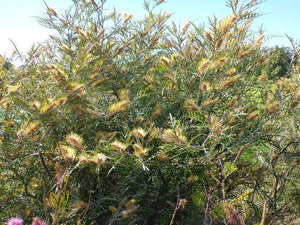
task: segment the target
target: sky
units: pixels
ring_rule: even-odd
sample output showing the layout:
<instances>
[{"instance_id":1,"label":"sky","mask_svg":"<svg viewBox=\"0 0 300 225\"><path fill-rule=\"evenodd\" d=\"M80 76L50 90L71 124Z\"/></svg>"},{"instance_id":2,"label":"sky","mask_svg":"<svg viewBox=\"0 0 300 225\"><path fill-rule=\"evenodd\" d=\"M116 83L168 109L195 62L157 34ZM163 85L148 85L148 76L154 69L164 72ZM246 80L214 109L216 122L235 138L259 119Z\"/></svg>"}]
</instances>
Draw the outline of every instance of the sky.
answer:
<instances>
[{"instance_id":1,"label":"sky","mask_svg":"<svg viewBox=\"0 0 300 225\"><path fill-rule=\"evenodd\" d=\"M34 42L41 42L47 38L52 31L42 26L38 23L37 18L45 13L46 8L43 0L0 0L0 55L9 57L14 48L10 40L13 41L21 52L26 52ZM258 31L261 26L268 39L266 43L271 46L277 45L289 47L291 46L288 40L284 35L287 34L295 39L300 41L300 0L265 0L259 7L258 12L265 14L257 19L253 26L253 31ZM209 17L215 14L218 19L223 18L230 13L230 9L224 5L227 0L166 0L166 2L160 7L162 11L173 13L171 19L183 26L189 21L199 24L207 23ZM140 18L144 15L143 4L143 0L107 0L105 8L109 11L116 7L117 11L124 13L126 12L134 15L134 18ZM70 6L72 2L71 0L44 0L47 4L58 12L62 12Z\"/></svg>"}]
</instances>

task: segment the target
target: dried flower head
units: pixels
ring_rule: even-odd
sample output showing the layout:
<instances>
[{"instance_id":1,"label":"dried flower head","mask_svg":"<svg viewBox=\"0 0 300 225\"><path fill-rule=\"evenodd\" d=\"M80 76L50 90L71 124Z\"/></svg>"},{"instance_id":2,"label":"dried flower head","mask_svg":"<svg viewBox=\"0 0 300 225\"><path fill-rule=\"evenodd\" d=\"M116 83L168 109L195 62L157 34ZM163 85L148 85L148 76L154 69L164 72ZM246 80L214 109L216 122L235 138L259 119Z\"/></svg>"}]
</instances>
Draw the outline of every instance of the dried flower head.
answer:
<instances>
[{"instance_id":1,"label":"dried flower head","mask_svg":"<svg viewBox=\"0 0 300 225\"><path fill-rule=\"evenodd\" d=\"M265 36L264 34L261 34L258 38L255 43L255 45L260 46Z\"/></svg>"},{"instance_id":2,"label":"dried flower head","mask_svg":"<svg viewBox=\"0 0 300 225\"><path fill-rule=\"evenodd\" d=\"M109 80L109 78L102 78L98 80L97 80L92 83L92 87L96 87L100 86L105 83L105 82Z\"/></svg>"},{"instance_id":3,"label":"dried flower head","mask_svg":"<svg viewBox=\"0 0 300 225\"><path fill-rule=\"evenodd\" d=\"M264 80L268 77L267 76L266 74L263 74L257 77L257 81L259 81L259 82Z\"/></svg>"},{"instance_id":4,"label":"dried flower head","mask_svg":"<svg viewBox=\"0 0 300 225\"><path fill-rule=\"evenodd\" d=\"M204 101L203 105L205 106L203 107L208 107L216 103L216 100L208 100Z\"/></svg>"},{"instance_id":5,"label":"dried flower head","mask_svg":"<svg viewBox=\"0 0 300 225\"><path fill-rule=\"evenodd\" d=\"M204 58L198 63L197 68L199 72L203 72L204 70L208 68L211 63L209 60L210 59Z\"/></svg>"},{"instance_id":6,"label":"dried flower head","mask_svg":"<svg viewBox=\"0 0 300 225\"><path fill-rule=\"evenodd\" d=\"M238 98L237 96L233 96L228 103L227 103L229 107L233 107L237 104Z\"/></svg>"},{"instance_id":7,"label":"dried flower head","mask_svg":"<svg viewBox=\"0 0 300 225\"><path fill-rule=\"evenodd\" d=\"M233 86L234 83L239 80L241 76L240 75L236 75L234 76L233 76L225 80L221 83L220 88L222 90L226 89L232 86Z\"/></svg>"},{"instance_id":8,"label":"dried flower head","mask_svg":"<svg viewBox=\"0 0 300 225\"><path fill-rule=\"evenodd\" d=\"M187 31L191 24L191 21L189 21L184 27L182 30L181 35L185 35Z\"/></svg>"},{"instance_id":9,"label":"dried flower head","mask_svg":"<svg viewBox=\"0 0 300 225\"><path fill-rule=\"evenodd\" d=\"M123 100L129 101L129 97L130 91L129 89L121 89L120 92L120 99Z\"/></svg>"},{"instance_id":10,"label":"dried flower head","mask_svg":"<svg viewBox=\"0 0 300 225\"><path fill-rule=\"evenodd\" d=\"M249 49L251 50L246 50L242 52L238 55L238 59L241 59L252 54L253 52L253 50Z\"/></svg>"},{"instance_id":11,"label":"dried flower head","mask_svg":"<svg viewBox=\"0 0 300 225\"><path fill-rule=\"evenodd\" d=\"M134 207L135 207L136 200L134 199L132 199L128 201L125 205L126 209L130 209Z\"/></svg>"},{"instance_id":12,"label":"dried flower head","mask_svg":"<svg viewBox=\"0 0 300 225\"><path fill-rule=\"evenodd\" d=\"M111 142L111 146L116 149L120 151L120 152L124 152L126 150L127 146L127 145L119 141L115 140L112 144Z\"/></svg>"},{"instance_id":13,"label":"dried flower head","mask_svg":"<svg viewBox=\"0 0 300 225\"><path fill-rule=\"evenodd\" d=\"M222 37L220 38L216 41L215 48L215 50L218 50L221 46L224 40Z\"/></svg>"},{"instance_id":14,"label":"dried flower head","mask_svg":"<svg viewBox=\"0 0 300 225\"><path fill-rule=\"evenodd\" d=\"M179 203L179 207L183 208L184 209L188 201L185 199L180 199Z\"/></svg>"},{"instance_id":15,"label":"dried flower head","mask_svg":"<svg viewBox=\"0 0 300 225\"><path fill-rule=\"evenodd\" d=\"M200 89L204 92L209 92L211 88L211 84L207 82L204 82L200 84Z\"/></svg>"},{"instance_id":16,"label":"dried flower head","mask_svg":"<svg viewBox=\"0 0 300 225\"><path fill-rule=\"evenodd\" d=\"M271 101L267 103L265 109L265 111L268 113L266 114L271 114L275 113L279 111L280 105L278 101Z\"/></svg>"},{"instance_id":17,"label":"dried flower head","mask_svg":"<svg viewBox=\"0 0 300 225\"><path fill-rule=\"evenodd\" d=\"M160 105L157 105L154 107L153 116L159 116L163 111L163 110Z\"/></svg>"},{"instance_id":18,"label":"dried flower head","mask_svg":"<svg viewBox=\"0 0 300 225\"><path fill-rule=\"evenodd\" d=\"M143 139L141 138L144 138L147 134L147 133L144 129L139 127L139 128L134 129L133 132L132 132L135 137Z\"/></svg>"},{"instance_id":19,"label":"dried flower head","mask_svg":"<svg viewBox=\"0 0 300 225\"><path fill-rule=\"evenodd\" d=\"M130 20L132 19L133 15L126 13L125 14L124 19L124 23L126 23Z\"/></svg>"},{"instance_id":20,"label":"dried flower head","mask_svg":"<svg viewBox=\"0 0 300 225\"><path fill-rule=\"evenodd\" d=\"M114 206L110 205L109 208L109 209L112 213L116 213L117 211L117 210Z\"/></svg>"},{"instance_id":21,"label":"dried flower head","mask_svg":"<svg viewBox=\"0 0 300 225\"><path fill-rule=\"evenodd\" d=\"M252 112L248 115L248 119L251 120L253 120L259 116L259 112L258 111L254 111Z\"/></svg>"},{"instance_id":22,"label":"dried flower head","mask_svg":"<svg viewBox=\"0 0 300 225\"><path fill-rule=\"evenodd\" d=\"M17 134L19 138L23 138L28 136L30 135L37 130L37 129L40 125L40 122L34 121L36 122L27 123L26 122L18 132Z\"/></svg>"},{"instance_id":23,"label":"dried flower head","mask_svg":"<svg viewBox=\"0 0 300 225\"><path fill-rule=\"evenodd\" d=\"M69 146L65 145L59 145L59 150L64 160L69 161L67 162L71 162L75 160L77 152L77 150Z\"/></svg>"},{"instance_id":24,"label":"dried flower head","mask_svg":"<svg viewBox=\"0 0 300 225\"><path fill-rule=\"evenodd\" d=\"M84 90L85 85L84 84L80 84L75 82L70 83L67 87L68 93L69 95L74 94L80 95ZM63 98L62 99L63 101Z\"/></svg>"},{"instance_id":25,"label":"dried flower head","mask_svg":"<svg viewBox=\"0 0 300 225\"><path fill-rule=\"evenodd\" d=\"M162 154L157 155L156 159L157 157L157 160L161 161L165 161L169 159L168 155L167 155L163 153L164 154Z\"/></svg>"},{"instance_id":26,"label":"dried flower head","mask_svg":"<svg viewBox=\"0 0 300 225\"><path fill-rule=\"evenodd\" d=\"M92 158L93 162L97 163L95 164L100 164L100 165L104 163L106 163L104 162L108 159L107 158L104 154L100 153L96 153Z\"/></svg>"},{"instance_id":27,"label":"dried flower head","mask_svg":"<svg viewBox=\"0 0 300 225\"><path fill-rule=\"evenodd\" d=\"M128 106L130 102L127 100L123 100L119 101L110 105L108 111L109 109L109 114L112 115L113 115L120 112L126 111L127 107Z\"/></svg>"},{"instance_id":28,"label":"dried flower head","mask_svg":"<svg viewBox=\"0 0 300 225\"><path fill-rule=\"evenodd\" d=\"M147 154L149 150L148 148L144 148L140 145L138 144L134 144L133 147L134 151L134 155L138 157L142 157L146 155Z\"/></svg>"},{"instance_id":29,"label":"dried flower head","mask_svg":"<svg viewBox=\"0 0 300 225\"><path fill-rule=\"evenodd\" d=\"M30 108L34 110L36 110L40 109L41 104L40 103L39 101L35 101L31 103L30 104Z\"/></svg>"},{"instance_id":30,"label":"dried flower head","mask_svg":"<svg viewBox=\"0 0 300 225\"><path fill-rule=\"evenodd\" d=\"M88 163L92 161L91 157L87 154L85 153L83 153L79 155L79 160L83 163Z\"/></svg>"},{"instance_id":31,"label":"dried flower head","mask_svg":"<svg viewBox=\"0 0 300 225\"><path fill-rule=\"evenodd\" d=\"M207 40L211 42L213 39L213 38L210 32L207 31L205 34L205 35L207 39Z\"/></svg>"},{"instance_id":32,"label":"dried flower head","mask_svg":"<svg viewBox=\"0 0 300 225\"><path fill-rule=\"evenodd\" d=\"M235 20L236 22L237 16L235 15L231 15L227 16L224 20L222 20L219 25L219 30L224 34L228 32L234 25Z\"/></svg>"},{"instance_id":33,"label":"dried flower head","mask_svg":"<svg viewBox=\"0 0 300 225\"><path fill-rule=\"evenodd\" d=\"M46 114L56 109L64 104L67 100L67 98L65 97L61 97L59 98L58 98L53 101L52 102L43 104L43 105L40 110L40 111L42 114Z\"/></svg>"},{"instance_id":34,"label":"dried flower head","mask_svg":"<svg viewBox=\"0 0 300 225\"><path fill-rule=\"evenodd\" d=\"M187 182L190 184L197 182L199 179L199 177L197 176L192 175L187 178Z\"/></svg>"},{"instance_id":35,"label":"dried flower head","mask_svg":"<svg viewBox=\"0 0 300 225\"><path fill-rule=\"evenodd\" d=\"M229 76L234 75L232 74L236 73L236 69L234 68L232 68L226 72L226 75Z\"/></svg>"},{"instance_id":36,"label":"dried flower head","mask_svg":"<svg viewBox=\"0 0 300 225\"><path fill-rule=\"evenodd\" d=\"M157 128L155 127L151 129L149 133L149 139L148 140L150 141L154 139L155 138L159 137L160 133L160 130Z\"/></svg>"},{"instance_id":37,"label":"dried flower head","mask_svg":"<svg viewBox=\"0 0 300 225\"><path fill-rule=\"evenodd\" d=\"M81 136L75 133L70 133L72 134L67 135L66 139L67 143L73 147L77 148L78 149L82 149L83 147L83 140Z\"/></svg>"},{"instance_id":38,"label":"dried flower head","mask_svg":"<svg viewBox=\"0 0 300 225\"><path fill-rule=\"evenodd\" d=\"M167 58L169 57L164 56L160 58L161 62L166 66L169 68L173 67L172 66L172 62L171 59Z\"/></svg>"},{"instance_id":39,"label":"dried flower head","mask_svg":"<svg viewBox=\"0 0 300 225\"><path fill-rule=\"evenodd\" d=\"M7 88L7 92L9 93L13 93L18 91L24 86L22 85L9 85L5 88Z\"/></svg>"},{"instance_id":40,"label":"dried flower head","mask_svg":"<svg viewBox=\"0 0 300 225\"><path fill-rule=\"evenodd\" d=\"M167 130L164 130L162 135L161 136L161 137L164 141L168 143L172 143L176 142L177 138L176 134L170 129L165 129Z\"/></svg>"}]
</instances>

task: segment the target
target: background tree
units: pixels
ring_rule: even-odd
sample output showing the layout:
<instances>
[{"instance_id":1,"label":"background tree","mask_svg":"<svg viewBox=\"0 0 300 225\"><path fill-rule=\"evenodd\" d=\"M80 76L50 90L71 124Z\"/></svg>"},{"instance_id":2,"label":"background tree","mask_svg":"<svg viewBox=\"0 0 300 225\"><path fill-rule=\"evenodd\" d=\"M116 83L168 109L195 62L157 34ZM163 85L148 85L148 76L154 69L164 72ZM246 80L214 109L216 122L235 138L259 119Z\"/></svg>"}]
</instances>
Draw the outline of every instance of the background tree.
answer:
<instances>
[{"instance_id":1,"label":"background tree","mask_svg":"<svg viewBox=\"0 0 300 225\"><path fill-rule=\"evenodd\" d=\"M292 50L286 49L288 48L280 47L276 46L276 47L269 49L269 52L267 57L268 59L265 66L263 66L262 73L268 75L270 79L277 79L281 77L289 77L292 67Z\"/></svg>"}]
</instances>

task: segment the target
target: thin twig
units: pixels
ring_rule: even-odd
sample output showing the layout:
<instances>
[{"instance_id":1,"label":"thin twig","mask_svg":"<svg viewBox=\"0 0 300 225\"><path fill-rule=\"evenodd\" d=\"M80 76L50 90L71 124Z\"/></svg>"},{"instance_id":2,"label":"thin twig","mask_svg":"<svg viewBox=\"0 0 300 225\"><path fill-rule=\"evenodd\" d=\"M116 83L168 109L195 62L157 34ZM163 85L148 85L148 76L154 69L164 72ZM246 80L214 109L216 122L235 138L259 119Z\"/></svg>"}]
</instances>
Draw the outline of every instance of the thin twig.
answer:
<instances>
[{"instance_id":1,"label":"thin twig","mask_svg":"<svg viewBox=\"0 0 300 225\"><path fill-rule=\"evenodd\" d=\"M46 164L41 150L40 151L39 149L38 154L43 166L49 177L51 177L51 174L49 169Z\"/></svg>"},{"instance_id":2,"label":"thin twig","mask_svg":"<svg viewBox=\"0 0 300 225\"><path fill-rule=\"evenodd\" d=\"M92 191L90 191L89 196L89 198L87 206L85 211L82 217L78 222L79 225L81 224L89 209L91 203Z\"/></svg>"},{"instance_id":3,"label":"thin twig","mask_svg":"<svg viewBox=\"0 0 300 225\"><path fill-rule=\"evenodd\" d=\"M177 201L176 206L173 213L172 218L170 222L170 225L173 225L175 220L175 217L177 212L180 208L180 204L179 203L180 201L179 196L179 192L177 196Z\"/></svg>"}]
</instances>

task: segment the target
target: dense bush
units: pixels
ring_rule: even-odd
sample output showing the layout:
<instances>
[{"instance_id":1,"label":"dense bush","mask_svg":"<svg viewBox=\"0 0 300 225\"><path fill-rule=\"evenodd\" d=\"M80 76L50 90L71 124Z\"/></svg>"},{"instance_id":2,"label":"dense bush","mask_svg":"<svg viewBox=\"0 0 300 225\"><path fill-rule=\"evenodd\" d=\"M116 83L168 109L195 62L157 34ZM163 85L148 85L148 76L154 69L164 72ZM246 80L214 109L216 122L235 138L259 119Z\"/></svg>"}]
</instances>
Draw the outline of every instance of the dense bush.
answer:
<instances>
[{"instance_id":1,"label":"dense bush","mask_svg":"<svg viewBox=\"0 0 300 225\"><path fill-rule=\"evenodd\" d=\"M73 0L73 6L62 15L47 6L46 17L40 20L42 24L57 31L45 44L35 45L27 55L17 55L22 62L22 67L7 66L5 59L1 59L0 86L0 169L0 217L22 216L28 223L35 215L44 218L50 224L260 224L284 224L298 216L300 211L299 184L299 98L299 63L289 64L289 75L274 73L269 59L276 60L262 45L264 34L252 34L250 27L253 21L258 15L255 10L260 1L249 1L242 4L237 0L228 1L227 5L232 9L232 14L221 20L211 17L209 28L189 23L182 27L168 21L172 15L157 12L156 7L164 1L145 3L146 13L144 19L134 19L131 15L114 12L105 15L104 2Z\"/></svg>"},{"instance_id":2,"label":"dense bush","mask_svg":"<svg viewBox=\"0 0 300 225\"><path fill-rule=\"evenodd\" d=\"M281 77L289 77L289 75L291 71L291 67L293 63L293 59L295 58L295 55L291 54L288 49L282 47L280 48L277 46L274 48L269 49L269 51L267 55L267 62L264 66L262 70L262 73L268 74L269 79L277 79Z\"/></svg>"}]
</instances>

